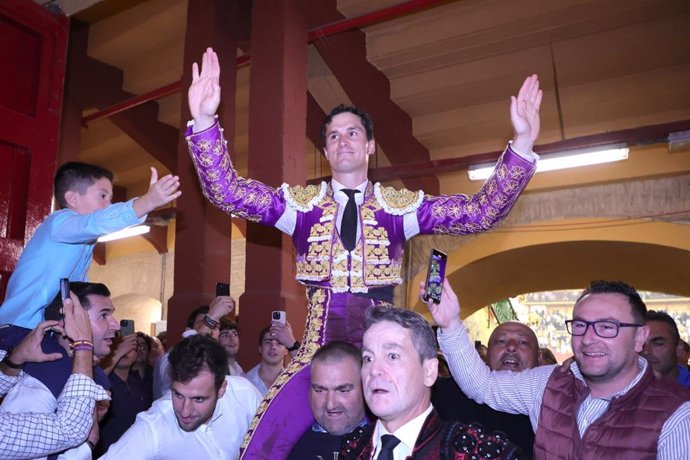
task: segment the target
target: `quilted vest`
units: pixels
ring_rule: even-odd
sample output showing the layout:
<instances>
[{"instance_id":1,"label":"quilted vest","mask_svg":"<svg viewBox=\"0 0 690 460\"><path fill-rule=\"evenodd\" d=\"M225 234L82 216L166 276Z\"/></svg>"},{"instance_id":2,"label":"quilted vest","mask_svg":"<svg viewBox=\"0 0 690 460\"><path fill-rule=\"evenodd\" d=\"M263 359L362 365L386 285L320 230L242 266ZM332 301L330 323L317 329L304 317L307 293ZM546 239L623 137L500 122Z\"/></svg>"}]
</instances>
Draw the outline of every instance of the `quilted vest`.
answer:
<instances>
[{"instance_id":1,"label":"quilted vest","mask_svg":"<svg viewBox=\"0 0 690 460\"><path fill-rule=\"evenodd\" d=\"M535 437L534 452L534 459L651 459L656 459L658 438L664 423L679 406L690 399L690 392L686 392L679 386L670 387L668 383L656 382L649 365L641 380L624 395L613 399L610 404L609 410L587 428L584 434L584 439L580 437L577 422L577 410L590 392L587 386L570 372L564 373L557 367L547 383Z\"/></svg>"}]
</instances>

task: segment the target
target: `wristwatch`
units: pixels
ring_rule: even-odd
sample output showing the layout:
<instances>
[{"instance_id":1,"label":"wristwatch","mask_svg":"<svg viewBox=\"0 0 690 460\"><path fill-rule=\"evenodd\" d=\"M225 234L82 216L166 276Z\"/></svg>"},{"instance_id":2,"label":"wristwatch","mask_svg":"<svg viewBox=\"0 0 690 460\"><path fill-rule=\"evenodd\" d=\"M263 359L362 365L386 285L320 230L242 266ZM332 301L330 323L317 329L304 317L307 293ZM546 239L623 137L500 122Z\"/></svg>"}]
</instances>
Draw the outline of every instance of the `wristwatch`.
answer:
<instances>
[{"instance_id":1,"label":"wristwatch","mask_svg":"<svg viewBox=\"0 0 690 460\"><path fill-rule=\"evenodd\" d=\"M297 350L299 349L301 345L299 341L295 341L295 343L291 346L287 348L288 352L292 352Z\"/></svg>"}]
</instances>

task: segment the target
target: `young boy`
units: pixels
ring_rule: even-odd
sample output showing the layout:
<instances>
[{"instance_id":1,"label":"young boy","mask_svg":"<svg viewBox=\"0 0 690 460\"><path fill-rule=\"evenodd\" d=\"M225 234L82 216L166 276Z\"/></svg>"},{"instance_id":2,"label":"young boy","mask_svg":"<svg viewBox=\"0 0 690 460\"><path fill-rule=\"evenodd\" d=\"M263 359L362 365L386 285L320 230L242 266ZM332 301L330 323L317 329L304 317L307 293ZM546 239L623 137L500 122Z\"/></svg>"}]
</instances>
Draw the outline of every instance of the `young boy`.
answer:
<instances>
[{"instance_id":1,"label":"young boy","mask_svg":"<svg viewBox=\"0 0 690 460\"><path fill-rule=\"evenodd\" d=\"M144 222L148 213L180 196L178 176L167 175L159 180L156 168L151 167L151 178L148 192L141 197L124 202L111 204L113 172L98 166L76 162L68 162L58 169L54 182L54 196L62 209L51 213L37 229L25 248L8 283L5 300L0 309L0 325L12 325L16 327L1 327L0 332L0 348L4 349L15 344L42 321L44 308L58 295L60 278L68 278L72 281L86 281L93 251L98 237Z\"/></svg>"}]
</instances>

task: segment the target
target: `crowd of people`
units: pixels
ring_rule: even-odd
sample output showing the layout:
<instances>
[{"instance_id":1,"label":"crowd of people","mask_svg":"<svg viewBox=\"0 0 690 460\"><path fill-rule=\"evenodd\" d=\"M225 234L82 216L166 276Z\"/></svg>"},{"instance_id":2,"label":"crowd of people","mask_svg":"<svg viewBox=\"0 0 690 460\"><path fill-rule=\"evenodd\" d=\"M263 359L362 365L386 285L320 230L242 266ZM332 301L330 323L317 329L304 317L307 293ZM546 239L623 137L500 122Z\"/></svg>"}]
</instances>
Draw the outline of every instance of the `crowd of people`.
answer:
<instances>
[{"instance_id":1,"label":"crowd of people","mask_svg":"<svg viewBox=\"0 0 690 460\"><path fill-rule=\"evenodd\" d=\"M277 228L292 237L296 249L297 280L307 288L307 324L302 342L296 341L289 322L273 321L256 337L243 338L238 324L230 320L236 304L229 296L217 296L209 306L191 306L184 337L164 340L175 345L166 350L162 342L141 332L122 336L107 286L85 280L96 237L142 221L148 212L179 197L179 178L171 175L159 179L153 168L149 192L137 199L111 205L113 175L101 168L74 162L61 166L56 174L55 197L62 209L49 215L27 245L10 280L6 298L0 309L0 434L0 457L10 459L161 459L194 458L210 459L325 460L627 458L687 459L690 451L690 379L688 352L672 316L649 310L635 289L621 281L593 281L573 302L572 312L554 321L567 336L573 357L558 365L549 350L541 350L533 328L513 320L496 326L483 352L469 339L453 287L444 279L440 298L426 301L437 330L418 312L392 305L393 286L400 284L404 242L420 234L461 235L489 230L506 216L535 171L538 158L531 150L539 132L539 110L542 94L536 74L527 78L509 106L514 135L491 176L476 195L434 196L372 184L367 177L368 158L376 151L372 118L357 107L340 105L328 114L321 129L325 155L334 177L318 186L270 186L240 177L233 167L216 113L220 102L219 67L217 54L209 48L195 67L188 96L192 120L187 129L187 142L205 196L223 211ZM257 343L256 365L246 372L238 363L240 344ZM70 292L59 292L60 278L70 278Z\"/></svg>"}]
</instances>

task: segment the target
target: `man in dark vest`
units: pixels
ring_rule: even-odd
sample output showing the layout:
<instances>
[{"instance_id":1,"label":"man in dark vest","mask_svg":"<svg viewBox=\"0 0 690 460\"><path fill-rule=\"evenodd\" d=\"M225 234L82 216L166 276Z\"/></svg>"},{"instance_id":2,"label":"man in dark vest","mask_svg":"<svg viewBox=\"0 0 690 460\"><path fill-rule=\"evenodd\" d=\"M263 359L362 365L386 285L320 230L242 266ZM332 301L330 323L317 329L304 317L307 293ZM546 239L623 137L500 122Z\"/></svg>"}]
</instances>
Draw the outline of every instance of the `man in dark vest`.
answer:
<instances>
[{"instance_id":1,"label":"man in dark vest","mask_svg":"<svg viewBox=\"0 0 690 460\"><path fill-rule=\"evenodd\" d=\"M485 403L497 410L528 415L535 431L534 459L570 458L585 459L617 458L654 459L686 459L690 448L690 394L678 384L655 381L651 366L639 354L650 331L645 325L646 306L634 288L622 282L593 281L575 303L571 320L566 320L566 328L572 336L574 360L568 371L561 371L558 365L544 366L519 372L491 371L475 352L460 318L460 303L446 279L440 305L428 304L431 314L440 328L438 338L452 373L463 392L479 403Z\"/></svg>"}]
</instances>

